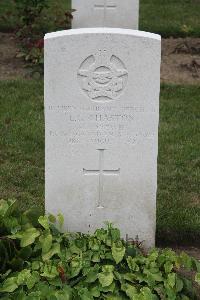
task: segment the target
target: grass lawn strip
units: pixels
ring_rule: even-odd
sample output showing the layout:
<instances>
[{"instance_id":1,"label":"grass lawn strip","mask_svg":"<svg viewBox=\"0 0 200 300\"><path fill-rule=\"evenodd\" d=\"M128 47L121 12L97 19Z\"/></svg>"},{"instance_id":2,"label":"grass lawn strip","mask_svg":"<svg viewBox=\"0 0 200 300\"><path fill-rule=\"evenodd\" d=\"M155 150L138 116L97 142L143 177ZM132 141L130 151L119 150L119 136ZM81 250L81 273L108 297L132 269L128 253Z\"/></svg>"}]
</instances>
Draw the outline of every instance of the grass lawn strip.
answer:
<instances>
[{"instance_id":1,"label":"grass lawn strip","mask_svg":"<svg viewBox=\"0 0 200 300\"><path fill-rule=\"evenodd\" d=\"M140 0L140 30L148 31L158 33L162 35L162 37L171 37L169 36L178 37L182 37L189 36L200 37L200 21L199 23L200 15L200 2L196 0L170 0L166 1L160 0Z\"/></svg>"},{"instance_id":2,"label":"grass lawn strip","mask_svg":"<svg viewBox=\"0 0 200 300\"><path fill-rule=\"evenodd\" d=\"M43 82L26 81L22 82L19 81L11 82L0 82L0 88L1 92L0 97L0 168L0 198L17 198L22 209L36 205L43 208L44 202L44 129L43 106Z\"/></svg>"},{"instance_id":3,"label":"grass lawn strip","mask_svg":"<svg viewBox=\"0 0 200 300\"><path fill-rule=\"evenodd\" d=\"M199 148L200 144L199 133L200 124L199 111L199 99L200 87L163 85L161 90L160 107L160 122L159 145L158 183L157 212L157 221L158 239L166 240L166 242L175 242L182 239L182 243L192 243L190 244L200 243L200 196L199 192L200 172L200 165Z\"/></svg>"}]
</instances>

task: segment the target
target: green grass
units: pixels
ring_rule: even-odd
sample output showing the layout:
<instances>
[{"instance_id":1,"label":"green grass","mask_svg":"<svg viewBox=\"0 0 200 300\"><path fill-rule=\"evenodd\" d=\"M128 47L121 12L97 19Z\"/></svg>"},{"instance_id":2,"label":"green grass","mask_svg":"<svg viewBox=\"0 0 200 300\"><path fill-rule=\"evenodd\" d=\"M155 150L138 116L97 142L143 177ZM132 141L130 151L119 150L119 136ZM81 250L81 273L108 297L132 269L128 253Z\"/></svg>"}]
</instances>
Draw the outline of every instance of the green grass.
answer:
<instances>
[{"instance_id":1,"label":"green grass","mask_svg":"<svg viewBox=\"0 0 200 300\"><path fill-rule=\"evenodd\" d=\"M199 192L200 172L199 144L200 140L198 135L200 126L199 111L199 101L200 87L193 87L169 86L165 85L161 87L160 112L159 157L158 178L157 225L157 234L158 240L168 243L178 240L184 243L195 243L200 232L200 196ZM37 205L43 209L44 203L44 128L43 105L43 82L27 81L6 81L0 83L0 183L0 198L17 198L22 209Z\"/></svg>"},{"instance_id":2,"label":"green grass","mask_svg":"<svg viewBox=\"0 0 200 300\"><path fill-rule=\"evenodd\" d=\"M43 208L44 200L44 131L43 104L43 84L30 81L22 82L14 81L16 82L1 82L0 85L0 156L0 198L17 198L22 209L32 206L38 205Z\"/></svg>"},{"instance_id":3,"label":"green grass","mask_svg":"<svg viewBox=\"0 0 200 300\"><path fill-rule=\"evenodd\" d=\"M199 188L200 176L200 158L199 154L200 144L199 127L200 129L199 104L200 87L163 86L161 90L160 107L160 122L159 145L158 183L157 219L158 227L158 238L163 241L170 242L182 239L183 242L189 243L200 242L200 192Z\"/></svg>"},{"instance_id":4,"label":"green grass","mask_svg":"<svg viewBox=\"0 0 200 300\"><path fill-rule=\"evenodd\" d=\"M15 11L14 7L13 2L12 0L1 0L0 5L0 31L11 31L15 29L17 22L16 18L14 15Z\"/></svg>"},{"instance_id":5,"label":"green grass","mask_svg":"<svg viewBox=\"0 0 200 300\"><path fill-rule=\"evenodd\" d=\"M191 36L200 37L200 1L196 0L141 0L140 15L140 30L148 31L158 33L162 35L162 37L167 37L172 36L176 37L181 36Z\"/></svg>"},{"instance_id":6,"label":"green grass","mask_svg":"<svg viewBox=\"0 0 200 300\"><path fill-rule=\"evenodd\" d=\"M175 36L173 37L182 36L196 36L200 37L200 0L140 0L140 30L143 30L158 33L164 37ZM6 16L6 13L10 11L14 13L14 6L12 0L1 0L0 9L0 16L5 16L7 17L3 19L0 17L0 30L7 30L14 29L18 22L16 18L11 16L10 18ZM52 16L52 21L55 14L61 15L58 9L64 14L65 9L70 8L70 0L49 0L50 8L49 12L45 12L44 16ZM51 23L48 18L49 31L54 30Z\"/></svg>"}]
</instances>

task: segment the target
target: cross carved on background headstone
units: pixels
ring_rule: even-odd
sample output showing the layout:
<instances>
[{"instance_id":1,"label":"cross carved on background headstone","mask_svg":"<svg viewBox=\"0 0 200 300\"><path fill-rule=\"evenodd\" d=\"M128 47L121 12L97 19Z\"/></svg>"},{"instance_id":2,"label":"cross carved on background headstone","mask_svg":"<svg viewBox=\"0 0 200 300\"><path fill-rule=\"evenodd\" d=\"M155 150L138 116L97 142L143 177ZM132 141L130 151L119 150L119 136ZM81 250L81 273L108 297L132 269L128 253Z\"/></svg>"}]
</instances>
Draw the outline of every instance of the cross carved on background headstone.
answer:
<instances>
[{"instance_id":1,"label":"cross carved on background headstone","mask_svg":"<svg viewBox=\"0 0 200 300\"><path fill-rule=\"evenodd\" d=\"M104 25L105 25L107 13L107 10L113 10L117 8L117 5L112 1L111 3L110 0L103 0L103 2L99 4L95 4L94 7L94 9L98 9L103 10L104 14Z\"/></svg>"}]
</instances>

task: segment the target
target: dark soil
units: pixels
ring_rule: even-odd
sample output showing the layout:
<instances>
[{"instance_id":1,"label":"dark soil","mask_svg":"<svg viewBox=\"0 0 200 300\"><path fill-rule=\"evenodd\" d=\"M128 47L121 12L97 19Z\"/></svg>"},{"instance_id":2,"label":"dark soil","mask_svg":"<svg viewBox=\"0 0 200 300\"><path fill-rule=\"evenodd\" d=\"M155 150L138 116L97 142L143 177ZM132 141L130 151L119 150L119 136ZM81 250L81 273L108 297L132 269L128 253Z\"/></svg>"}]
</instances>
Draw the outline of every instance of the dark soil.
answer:
<instances>
[{"instance_id":1,"label":"dark soil","mask_svg":"<svg viewBox=\"0 0 200 300\"><path fill-rule=\"evenodd\" d=\"M181 38L175 39L172 38L168 39L162 39L162 56L161 77L161 81L166 83L183 84L200 84L200 38L184 38L186 39Z\"/></svg>"},{"instance_id":2,"label":"dark soil","mask_svg":"<svg viewBox=\"0 0 200 300\"><path fill-rule=\"evenodd\" d=\"M8 33L0 33L0 80L9 79L23 78L26 77L26 73L25 64L22 59L16 58L16 55L19 50L16 39L14 34Z\"/></svg>"},{"instance_id":3,"label":"dark soil","mask_svg":"<svg viewBox=\"0 0 200 300\"><path fill-rule=\"evenodd\" d=\"M191 247L177 247L179 248L174 248L175 251L179 253L183 251L184 252L185 252L189 255L199 260L200 260L200 250L199 248Z\"/></svg>"},{"instance_id":4,"label":"dark soil","mask_svg":"<svg viewBox=\"0 0 200 300\"><path fill-rule=\"evenodd\" d=\"M175 39L172 38L168 39L162 39L162 54L161 77L161 81L166 83L183 84L200 84L200 38L187 38L185 39L181 38ZM22 59L16 58L16 53L20 52L17 41L14 34L10 33L0 33L0 80L7 79L23 78L27 78L27 69L25 68L25 64Z\"/></svg>"}]
</instances>

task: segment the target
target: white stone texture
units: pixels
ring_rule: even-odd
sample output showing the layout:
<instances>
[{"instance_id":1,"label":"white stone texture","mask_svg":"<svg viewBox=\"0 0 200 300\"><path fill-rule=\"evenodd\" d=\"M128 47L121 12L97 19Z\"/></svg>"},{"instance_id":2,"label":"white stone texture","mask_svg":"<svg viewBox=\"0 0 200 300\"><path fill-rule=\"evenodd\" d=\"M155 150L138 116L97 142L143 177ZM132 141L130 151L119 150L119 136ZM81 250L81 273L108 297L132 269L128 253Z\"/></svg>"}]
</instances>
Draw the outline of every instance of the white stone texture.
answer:
<instances>
[{"instance_id":1,"label":"white stone texture","mask_svg":"<svg viewBox=\"0 0 200 300\"><path fill-rule=\"evenodd\" d=\"M72 23L72 28L105 27L121 28L130 29L138 29L139 17L139 0L72 0L72 8L77 10L73 14L74 17Z\"/></svg>"},{"instance_id":2,"label":"white stone texture","mask_svg":"<svg viewBox=\"0 0 200 300\"><path fill-rule=\"evenodd\" d=\"M47 34L45 38L45 117L46 145L45 149L46 169L46 211L55 214L62 212L65 217L65 229L72 231L92 232L98 227L103 226L105 221L112 222L121 229L123 237L135 238L138 234L140 241L144 240L147 247L153 246L155 241L156 213L157 167L160 75L160 36L149 33L123 29L115 29L98 28L71 30Z\"/></svg>"}]
</instances>

